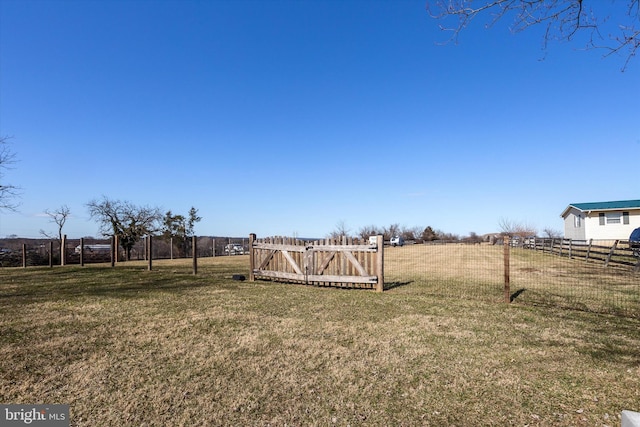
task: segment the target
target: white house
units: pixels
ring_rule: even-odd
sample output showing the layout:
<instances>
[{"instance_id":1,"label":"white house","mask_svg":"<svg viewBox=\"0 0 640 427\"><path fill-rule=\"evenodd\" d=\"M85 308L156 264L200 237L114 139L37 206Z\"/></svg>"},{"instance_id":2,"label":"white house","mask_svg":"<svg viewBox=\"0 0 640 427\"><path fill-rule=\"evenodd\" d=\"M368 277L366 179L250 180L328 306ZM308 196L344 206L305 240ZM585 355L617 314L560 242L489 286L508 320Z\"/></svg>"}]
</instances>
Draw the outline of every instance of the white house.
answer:
<instances>
[{"instance_id":1,"label":"white house","mask_svg":"<svg viewBox=\"0 0 640 427\"><path fill-rule=\"evenodd\" d=\"M617 239L626 240L634 229L640 227L640 200L629 200L625 201L618 201L583 203L572 203L561 214L564 221L564 238L579 240L613 240Z\"/></svg>"}]
</instances>

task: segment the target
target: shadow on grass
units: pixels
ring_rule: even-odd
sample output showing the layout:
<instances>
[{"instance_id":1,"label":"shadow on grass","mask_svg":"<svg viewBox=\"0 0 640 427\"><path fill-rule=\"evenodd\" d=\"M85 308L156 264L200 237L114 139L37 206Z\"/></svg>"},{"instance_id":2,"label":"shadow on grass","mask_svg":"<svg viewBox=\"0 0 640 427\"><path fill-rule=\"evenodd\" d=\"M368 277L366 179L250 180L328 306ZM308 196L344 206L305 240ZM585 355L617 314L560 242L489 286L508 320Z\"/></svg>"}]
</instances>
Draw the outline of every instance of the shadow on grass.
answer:
<instances>
[{"instance_id":1,"label":"shadow on grass","mask_svg":"<svg viewBox=\"0 0 640 427\"><path fill-rule=\"evenodd\" d=\"M396 281L394 282L385 282L384 287L385 291L400 287L409 285L410 284L414 282L412 281Z\"/></svg>"},{"instance_id":2,"label":"shadow on grass","mask_svg":"<svg viewBox=\"0 0 640 427\"><path fill-rule=\"evenodd\" d=\"M512 302L519 296L526 291L526 288L522 288L511 294L510 298L510 302Z\"/></svg>"},{"instance_id":3,"label":"shadow on grass","mask_svg":"<svg viewBox=\"0 0 640 427\"><path fill-rule=\"evenodd\" d=\"M145 268L138 267L112 268L79 268L70 268L27 270L25 274L15 274L5 277L4 283L0 287L0 302L15 304L60 300L70 298L95 297L130 298L144 298L156 292L179 292L218 285L227 288L238 288L239 282L225 279L224 274L213 274L205 272L195 275L185 269L180 271L166 269L149 271Z\"/></svg>"}]
</instances>

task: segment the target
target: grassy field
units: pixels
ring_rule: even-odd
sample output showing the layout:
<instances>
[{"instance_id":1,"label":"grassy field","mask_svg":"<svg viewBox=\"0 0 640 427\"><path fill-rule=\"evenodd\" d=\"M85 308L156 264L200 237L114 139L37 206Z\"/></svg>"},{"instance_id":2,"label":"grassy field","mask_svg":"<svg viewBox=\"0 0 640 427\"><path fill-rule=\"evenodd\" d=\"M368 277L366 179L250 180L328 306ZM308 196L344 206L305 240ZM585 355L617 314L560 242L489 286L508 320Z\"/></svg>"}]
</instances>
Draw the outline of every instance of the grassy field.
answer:
<instances>
[{"instance_id":1,"label":"grassy field","mask_svg":"<svg viewBox=\"0 0 640 427\"><path fill-rule=\"evenodd\" d=\"M288 426L562 425L617 426L622 409L640 410L640 320L558 309L434 295L433 288L451 286L452 279L432 272L427 280L405 268L392 289L383 293L262 282L250 283L230 280L233 274L248 274L247 256L200 259L198 276L191 275L190 261L155 261L153 272L146 271L144 264L124 263L113 269L104 266L0 269L0 403L62 403L71 405L72 426ZM493 283L500 271L476 272L477 281ZM401 251L388 251L389 272L394 274Z\"/></svg>"},{"instance_id":2,"label":"grassy field","mask_svg":"<svg viewBox=\"0 0 640 427\"><path fill-rule=\"evenodd\" d=\"M640 318L640 272L634 272L633 268L617 266L605 267L602 263L587 262L583 259L576 259L520 248L510 248L510 293L517 303L544 305ZM504 248L500 246L453 244L449 245L412 245L401 248L386 248L385 253L385 281L392 287L396 284L407 284L418 285L426 292L441 296L476 299L499 302L504 300Z\"/></svg>"}]
</instances>

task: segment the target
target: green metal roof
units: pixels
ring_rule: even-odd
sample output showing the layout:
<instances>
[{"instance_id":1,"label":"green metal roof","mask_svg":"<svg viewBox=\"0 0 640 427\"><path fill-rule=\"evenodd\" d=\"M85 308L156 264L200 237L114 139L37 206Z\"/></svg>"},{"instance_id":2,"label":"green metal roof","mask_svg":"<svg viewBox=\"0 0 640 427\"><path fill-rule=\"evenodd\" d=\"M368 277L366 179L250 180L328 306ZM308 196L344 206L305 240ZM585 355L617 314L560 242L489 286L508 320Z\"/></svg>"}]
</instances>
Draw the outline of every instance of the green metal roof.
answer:
<instances>
[{"instance_id":1,"label":"green metal roof","mask_svg":"<svg viewBox=\"0 0 640 427\"><path fill-rule=\"evenodd\" d=\"M563 212L562 216L564 216L571 207L575 208L582 211L598 211L628 209L640 209L640 200L626 200L624 201L594 202L588 203L573 203L568 206Z\"/></svg>"}]
</instances>

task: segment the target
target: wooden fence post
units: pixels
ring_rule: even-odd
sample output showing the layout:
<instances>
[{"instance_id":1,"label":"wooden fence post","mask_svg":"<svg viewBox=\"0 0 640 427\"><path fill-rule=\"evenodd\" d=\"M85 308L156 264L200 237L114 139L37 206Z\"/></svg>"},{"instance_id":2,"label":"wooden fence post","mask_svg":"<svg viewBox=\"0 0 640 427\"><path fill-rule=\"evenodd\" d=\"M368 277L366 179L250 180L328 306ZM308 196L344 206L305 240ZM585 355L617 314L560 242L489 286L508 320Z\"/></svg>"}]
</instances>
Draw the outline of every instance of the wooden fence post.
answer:
<instances>
[{"instance_id":1,"label":"wooden fence post","mask_svg":"<svg viewBox=\"0 0 640 427\"><path fill-rule=\"evenodd\" d=\"M383 235L377 235L376 238L377 249L376 256L376 271L377 279L376 292L384 292L384 239Z\"/></svg>"},{"instance_id":2,"label":"wooden fence post","mask_svg":"<svg viewBox=\"0 0 640 427\"><path fill-rule=\"evenodd\" d=\"M119 261L119 250L120 240L118 236L119 235L114 235L114 263L118 263Z\"/></svg>"},{"instance_id":3,"label":"wooden fence post","mask_svg":"<svg viewBox=\"0 0 640 427\"><path fill-rule=\"evenodd\" d=\"M255 281L254 269L255 267L255 251L253 247L254 242L256 238L256 234L251 233L249 236L249 256L250 264L249 281Z\"/></svg>"},{"instance_id":4,"label":"wooden fence post","mask_svg":"<svg viewBox=\"0 0 640 427\"><path fill-rule=\"evenodd\" d=\"M572 258L572 239L569 239L569 255L568 255L571 260Z\"/></svg>"},{"instance_id":5,"label":"wooden fence post","mask_svg":"<svg viewBox=\"0 0 640 427\"><path fill-rule=\"evenodd\" d=\"M84 266L84 238L81 238L80 241L80 265L83 266Z\"/></svg>"},{"instance_id":6,"label":"wooden fence post","mask_svg":"<svg viewBox=\"0 0 640 427\"><path fill-rule=\"evenodd\" d=\"M197 276L197 238L196 236L192 236L192 247L193 267L193 274Z\"/></svg>"},{"instance_id":7,"label":"wooden fence post","mask_svg":"<svg viewBox=\"0 0 640 427\"><path fill-rule=\"evenodd\" d=\"M504 298L506 303L511 303L510 282L510 236L504 236L504 281Z\"/></svg>"},{"instance_id":8,"label":"wooden fence post","mask_svg":"<svg viewBox=\"0 0 640 427\"><path fill-rule=\"evenodd\" d=\"M147 245L146 246L146 252L148 259L148 271L152 271L152 237L153 236L149 235L146 240Z\"/></svg>"},{"instance_id":9,"label":"wooden fence post","mask_svg":"<svg viewBox=\"0 0 640 427\"><path fill-rule=\"evenodd\" d=\"M66 264L66 244L67 236L66 234L62 236L62 239L60 245L60 258L61 266L65 266Z\"/></svg>"},{"instance_id":10,"label":"wooden fence post","mask_svg":"<svg viewBox=\"0 0 640 427\"><path fill-rule=\"evenodd\" d=\"M26 245L24 242L22 245L22 264L23 268L26 268L27 266L27 254Z\"/></svg>"},{"instance_id":11,"label":"wooden fence post","mask_svg":"<svg viewBox=\"0 0 640 427\"><path fill-rule=\"evenodd\" d=\"M588 261L590 254L592 246L593 239L592 237L589 241L589 243L585 259L585 262Z\"/></svg>"},{"instance_id":12,"label":"wooden fence post","mask_svg":"<svg viewBox=\"0 0 640 427\"><path fill-rule=\"evenodd\" d=\"M111 263L111 267L115 266L116 255L117 251L116 242L115 236L111 236L110 239L110 246L111 246L110 250L111 260L110 258Z\"/></svg>"},{"instance_id":13,"label":"wooden fence post","mask_svg":"<svg viewBox=\"0 0 640 427\"><path fill-rule=\"evenodd\" d=\"M50 241L49 244L49 267L52 268L53 266L53 241Z\"/></svg>"},{"instance_id":14,"label":"wooden fence post","mask_svg":"<svg viewBox=\"0 0 640 427\"><path fill-rule=\"evenodd\" d=\"M607 267L610 262L612 256L617 248L617 247L619 240L615 240L615 241L607 257L606 258L604 266Z\"/></svg>"}]
</instances>

